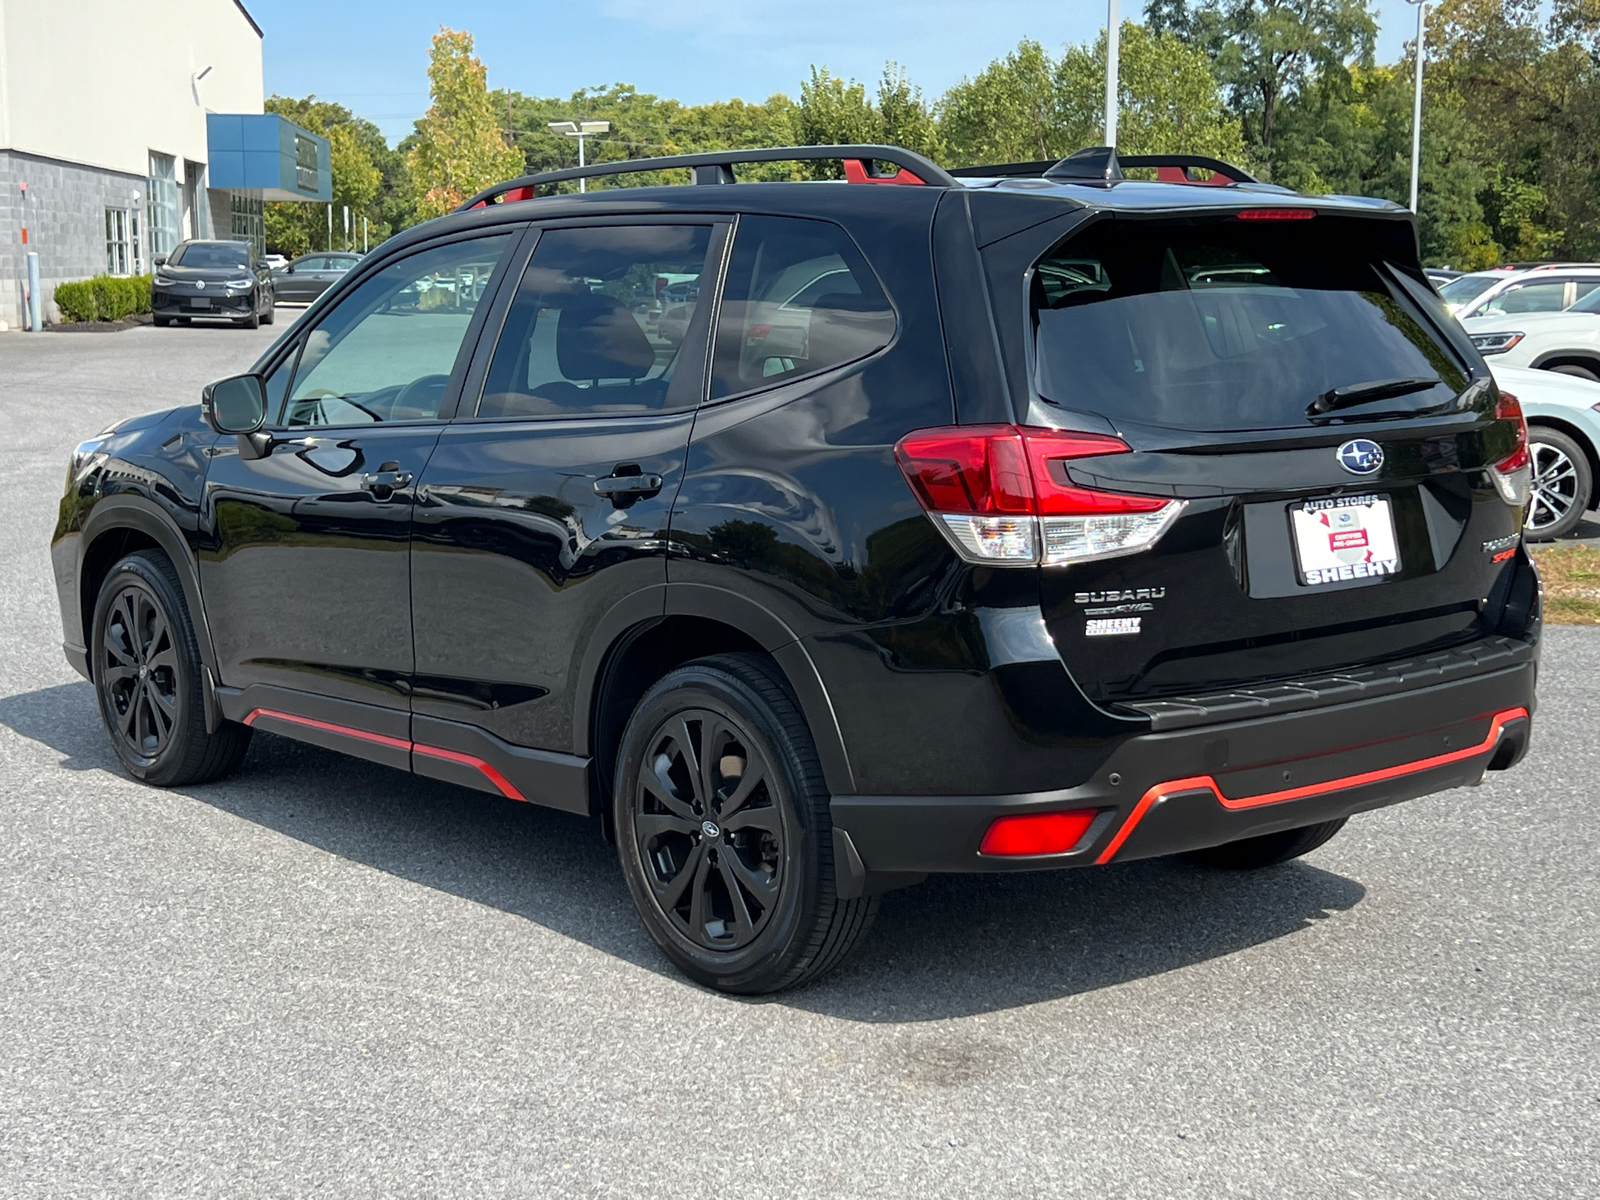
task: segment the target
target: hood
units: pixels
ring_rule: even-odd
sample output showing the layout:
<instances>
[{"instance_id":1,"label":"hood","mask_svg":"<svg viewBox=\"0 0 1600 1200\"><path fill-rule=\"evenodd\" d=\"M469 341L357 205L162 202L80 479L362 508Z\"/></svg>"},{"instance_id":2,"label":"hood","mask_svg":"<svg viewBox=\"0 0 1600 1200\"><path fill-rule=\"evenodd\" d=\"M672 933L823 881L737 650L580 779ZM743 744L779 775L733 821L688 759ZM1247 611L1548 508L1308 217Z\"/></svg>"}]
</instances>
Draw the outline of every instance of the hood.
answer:
<instances>
[{"instance_id":1,"label":"hood","mask_svg":"<svg viewBox=\"0 0 1600 1200\"><path fill-rule=\"evenodd\" d=\"M253 268L248 264L237 265L225 267L205 267L195 268L165 264L155 269L156 273L167 278L184 281L223 281L254 276Z\"/></svg>"},{"instance_id":2,"label":"hood","mask_svg":"<svg viewBox=\"0 0 1600 1200\"><path fill-rule=\"evenodd\" d=\"M1459 321L1469 334L1510 330L1529 332L1569 326L1573 328L1600 330L1600 313L1566 312L1526 313L1466 318Z\"/></svg>"}]
</instances>

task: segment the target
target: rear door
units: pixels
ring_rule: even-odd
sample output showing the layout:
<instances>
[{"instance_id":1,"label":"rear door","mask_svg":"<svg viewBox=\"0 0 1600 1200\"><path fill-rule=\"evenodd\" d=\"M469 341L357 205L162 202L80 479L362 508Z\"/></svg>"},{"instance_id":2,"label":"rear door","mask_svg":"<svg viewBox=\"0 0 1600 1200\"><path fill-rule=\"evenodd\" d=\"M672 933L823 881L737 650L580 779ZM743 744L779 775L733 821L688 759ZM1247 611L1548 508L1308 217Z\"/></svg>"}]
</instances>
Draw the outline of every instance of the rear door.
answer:
<instances>
[{"instance_id":1,"label":"rear door","mask_svg":"<svg viewBox=\"0 0 1600 1200\"><path fill-rule=\"evenodd\" d=\"M1168 501L1163 513L1073 517L1043 532L1048 555L1040 575L1046 620L1066 664L1090 696L1105 703L1199 693L1412 655L1473 640L1495 630L1510 585L1522 515L1508 498L1517 485L1519 425L1426 283L1401 269L1409 242L1397 224L1291 209L1279 219L1093 220L1045 253L1029 276L1033 395L1030 422L1113 435L1131 452L1066 455L1047 464L1057 483L1093 493L1133 493ZM1145 549L1138 546L1157 523L1163 529Z\"/></svg>"},{"instance_id":2,"label":"rear door","mask_svg":"<svg viewBox=\"0 0 1600 1200\"><path fill-rule=\"evenodd\" d=\"M575 672L594 630L618 605L632 605L642 616L663 609L669 508L679 485L693 417L704 390L710 286L700 291L681 330L663 330L648 320L650 304L672 282L712 280L726 240L726 225L682 218L544 229L497 325L498 338L485 341L460 417L445 431L421 481L412 566L417 681L414 700L415 740L499 762L506 745L572 752ZM456 777L450 760L417 758L416 769Z\"/></svg>"}]
</instances>

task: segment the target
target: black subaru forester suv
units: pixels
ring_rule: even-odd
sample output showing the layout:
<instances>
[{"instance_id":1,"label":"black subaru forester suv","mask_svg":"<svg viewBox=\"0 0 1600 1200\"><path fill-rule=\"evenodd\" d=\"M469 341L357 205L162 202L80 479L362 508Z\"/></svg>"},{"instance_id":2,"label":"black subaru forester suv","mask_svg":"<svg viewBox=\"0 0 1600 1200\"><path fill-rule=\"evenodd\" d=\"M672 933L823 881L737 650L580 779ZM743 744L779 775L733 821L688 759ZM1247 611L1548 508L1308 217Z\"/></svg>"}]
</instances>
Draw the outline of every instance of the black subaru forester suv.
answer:
<instances>
[{"instance_id":1,"label":"black subaru forester suv","mask_svg":"<svg viewBox=\"0 0 1600 1200\"><path fill-rule=\"evenodd\" d=\"M132 775L156 785L196 784L236 768L256 727L420 774L601 819L646 927L669 958L694 979L731 992L771 992L835 966L869 928L881 893L938 872L1042 870L1182 854L1214 867L1261 868L1320 846L1354 813L1464 784L1515 763L1528 748L1540 623L1539 581L1519 539L1529 480L1525 424L1421 274L1413 217L1387 201L1295 195L1212 160L1084 152L1062 161L947 172L906 150L862 146L739 152L587 167L586 176L686 168L698 184L538 196L578 170L517 179L383 245L333 288L247 374L210 385L202 402L125 422L76 448L53 548L69 660L94 683L112 744ZM734 183L742 162L840 159L845 182Z\"/></svg>"}]
</instances>

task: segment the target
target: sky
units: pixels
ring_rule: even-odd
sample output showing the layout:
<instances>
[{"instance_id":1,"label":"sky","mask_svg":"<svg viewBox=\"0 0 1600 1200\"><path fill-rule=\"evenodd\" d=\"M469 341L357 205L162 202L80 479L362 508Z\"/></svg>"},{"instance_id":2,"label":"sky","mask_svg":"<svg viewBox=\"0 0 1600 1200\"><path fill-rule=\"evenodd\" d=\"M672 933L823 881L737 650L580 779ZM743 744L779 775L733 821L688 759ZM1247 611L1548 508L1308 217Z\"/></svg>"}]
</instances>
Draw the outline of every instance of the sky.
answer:
<instances>
[{"instance_id":1,"label":"sky","mask_svg":"<svg viewBox=\"0 0 1600 1200\"><path fill-rule=\"evenodd\" d=\"M441 24L473 33L491 88L509 87L528 94L564 97L584 87L626 82L640 90L692 104L736 98L757 102L780 90L795 98L812 63L875 86L887 59L899 62L930 99L1009 51L1027 36L1058 52L1063 43L1093 40L1105 23L1106 0L783 0L478 0L243 0L263 32L266 92L334 100L376 123L392 143L405 136L428 106L425 71L430 40ZM1415 26L1415 9L1403 0L1380 0L1379 61L1395 60ZM1120 0L1124 18L1142 18L1142 0Z\"/></svg>"}]
</instances>

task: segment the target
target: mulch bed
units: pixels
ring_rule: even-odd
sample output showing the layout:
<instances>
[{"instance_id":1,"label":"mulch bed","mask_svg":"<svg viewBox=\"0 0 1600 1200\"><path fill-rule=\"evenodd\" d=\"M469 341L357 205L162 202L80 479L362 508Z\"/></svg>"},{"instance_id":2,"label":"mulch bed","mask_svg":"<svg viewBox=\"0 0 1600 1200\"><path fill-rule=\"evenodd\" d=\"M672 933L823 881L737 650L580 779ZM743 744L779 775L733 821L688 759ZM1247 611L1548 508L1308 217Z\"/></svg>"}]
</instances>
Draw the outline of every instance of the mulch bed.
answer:
<instances>
[{"instance_id":1,"label":"mulch bed","mask_svg":"<svg viewBox=\"0 0 1600 1200\"><path fill-rule=\"evenodd\" d=\"M152 314L144 313L112 321L65 322L45 325L45 332L115 332L153 323Z\"/></svg>"}]
</instances>

